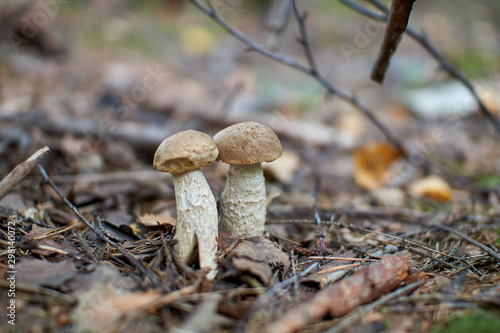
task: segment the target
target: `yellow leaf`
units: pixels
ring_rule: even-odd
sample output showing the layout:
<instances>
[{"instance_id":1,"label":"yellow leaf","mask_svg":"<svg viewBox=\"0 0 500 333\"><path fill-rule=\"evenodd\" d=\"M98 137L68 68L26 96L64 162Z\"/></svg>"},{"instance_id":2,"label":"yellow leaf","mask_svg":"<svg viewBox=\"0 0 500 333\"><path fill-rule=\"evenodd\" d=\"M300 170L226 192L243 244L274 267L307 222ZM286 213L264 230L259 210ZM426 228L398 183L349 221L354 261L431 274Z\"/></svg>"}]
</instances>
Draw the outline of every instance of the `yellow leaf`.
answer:
<instances>
[{"instance_id":1,"label":"yellow leaf","mask_svg":"<svg viewBox=\"0 0 500 333\"><path fill-rule=\"evenodd\" d=\"M409 185L409 193L413 196L417 198L427 198L435 200L442 203L447 202L451 199L452 195L452 191L450 187L444 179L438 176L434 175L429 176L415 181Z\"/></svg>"},{"instance_id":2,"label":"yellow leaf","mask_svg":"<svg viewBox=\"0 0 500 333\"><path fill-rule=\"evenodd\" d=\"M200 26L190 26L181 32L180 42L182 50L186 53L191 56L201 56L206 54L210 51L214 44L214 38L204 27Z\"/></svg>"},{"instance_id":3,"label":"yellow leaf","mask_svg":"<svg viewBox=\"0 0 500 333\"><path fill-rule=\"evenodd\" d=\"M357 185L371 191L381 187L386 184L388 180L387 175L392 163L398 159L402 155L400 151L390 144L385 142L383 143L373 143L355 150L353 155L354 161L354 177Z\"/></svg>"}]
</instances>

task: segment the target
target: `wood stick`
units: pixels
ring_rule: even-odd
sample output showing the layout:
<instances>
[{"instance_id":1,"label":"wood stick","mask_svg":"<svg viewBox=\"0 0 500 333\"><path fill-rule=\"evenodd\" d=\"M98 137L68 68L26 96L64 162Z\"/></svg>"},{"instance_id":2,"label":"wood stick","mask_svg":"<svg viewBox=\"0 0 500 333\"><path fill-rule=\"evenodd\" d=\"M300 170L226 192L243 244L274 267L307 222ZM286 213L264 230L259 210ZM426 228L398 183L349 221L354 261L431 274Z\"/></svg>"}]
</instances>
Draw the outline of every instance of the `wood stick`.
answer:
<instances>
[{"instance_id":1,"label":"wood stick","mask_svg":"<svg viewBox=\"0 0 500 333\"><path fill-rule=\"evenodd\" d=\"M391 58L396 51L398 45L406 29L412 8L413 4L415 0L393 0L392 3L384 38L377 60L372 70L371 79L377 83L382 84Z\"/></svg>"},{"instance_id":2,"label":"wood stick","mask_svg":"<svg viewBox=\"0 0 500 333\"><path fill-rule=\"evenodd\" d=\"M350 277L343 280L321 291L310 301L297 306L285 313L283 317L263 328L262 332L283 333L295 332L316 321L320 320L328 314L333 317L338 317L343 315L360 305L368 303L382 296L396 288L408 275L409 266L408 261L408 256L403 254L397 254L385 258L380 261L362 269Z\"/></svg>"},{"instance_id":3,"label":"wood stick","mask_svg":"<svg viewBox=\"0 0 500 333\"><path fill-rule=\"evenodd\" d=\"M19 183L39 164L50 150L46 145L44 148L40 149L23 162L17 165L8 175L4 177L0 183L0 200L4 197Z\"/></svg>"}]
</instances>

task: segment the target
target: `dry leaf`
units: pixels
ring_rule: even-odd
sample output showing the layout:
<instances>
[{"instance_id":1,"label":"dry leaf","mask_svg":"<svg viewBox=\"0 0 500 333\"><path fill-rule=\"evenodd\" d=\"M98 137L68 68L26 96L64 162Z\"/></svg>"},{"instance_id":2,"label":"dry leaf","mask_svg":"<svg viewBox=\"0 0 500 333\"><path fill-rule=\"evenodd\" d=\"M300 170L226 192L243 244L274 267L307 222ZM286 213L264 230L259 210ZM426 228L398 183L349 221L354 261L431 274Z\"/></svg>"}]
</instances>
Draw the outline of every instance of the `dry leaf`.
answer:
<instances>
[{"instance_id":1,"label":"dry leaf","mask_svg":"<svg viewBox=\"0 0 500 333\"><path fill-rule=\"evenodd\" d=\"M120 318L136 310L140 310L160 297L159 291L147 292L137 292L131 293L98 283L94 283L88 291L78 294L78 305L72 312L71 316L75 324L74 332L104 332L119 331L120 325Z\"/></svg>"},{"instance_id":2,"label":"dry leaf","mask_svg":"<svg viewBox=\"0 0 500 333\"><path fill-rule=\"evenodd\" d=\"M450 187L444 179L436 175L432 175L415 181L409 185L409 192L413 197L420 198L426 198L435 200L442 203L448 202L452 196L452 192Z\"/></svg>"},{"instance_id":3,"label":"dry leaf","mask_svg":"<svg viewBox=\"0 0 500 333\"><path fill-rule=\"evenodd\" d=\"M400 151L389 143L373 143L366 146L356 149L353 154L355 170L354 172L354 176L356 184L368 190L374 190L386 184L388 180L387 174L393 162L394 162L402 155Z\"/></svg>"},{"instance_id":4,"label":"dry leaf","mask_svg":"<svg viewBox=\"0 0 500 333\"><path fill-rule=\"evenodd\" d=\"M265 172L268 172L281 183L286 184L290 184L294 178L295 172L299 169L301 162L300 157L295 153L291 151L284 150L281 157L271 163L262 163Z\"/></svg>"},{"instance_id":5,"label":"dry leaf","mask_svg":"<svg viewBox=\"0 0 500 333\"><path fill-rule=\"evenodd\" d=\"M58 250L63 250L61 246L56 242L52 239L43 236L55 229L49 228L38 227L37 225L33 225L31 231L27 234L23 236L23 240L34 246L41 246L39 245L48 246ZM33 248L30 252L46 256L50 256L54 252L49 250Z\"/></svg>"},{"instance_id":6,"label":"dry leaf","mask_svg":"<svg viewBox=\"0 0 500 333\"><path fill-rule=\"evenodd\" d=\"M365 133L366 129L366 123L364 119L359 115L354 113L348 112L350 113L345 113L341 114L337 122L337 127L340 131L357 139L358 138Z\"/></svg>"},{"instance_id":7,"label":"dry leaf","mask_svg":"<svg viewBox=\"0 0 500 333\"><path fill-rule=\"evenodd\" d=\"M405 193L400 188L388 187L384 187L376 190L372 193L373 196L378 205L382 206L391 207L403 207L405 203Z\"/></svg>"},{"instance_id":8,"label":"dry leaf","mask_svg":"<svg viewBox=\"0 0 500 333\"><path fill-rule=\"evenodd\" d=\"M281 268L285 277L290 267L290 263L288 255L284 252L279 245L263 237L256 236L245 238L239 238L229 247L229 251L225 257L230 260L231 266L225 273L225 277L241 275L241 272L248 272L257 277L266 285L270 284L273 271L277 268Z\"/></svg>"},{"instance_id":9,"label":"dry leaf","mask_svg":"<svg viewBox=\"0 0 500 333\"><path fill-rule=\"evenodd\" d=\"M68 281L74 278L78 274L78 270L72 260L65 260L57 263L53 263L43 260L33 259L29 257L22 257L18 265L17 263L16 269L18 273L18 282L21 283L31 285L37 285L57 289L62 289Z\"/></svg>"},{"instance_id":10,"label":"dry leaf","mask_svg":"<svg viewBox=\"0 0 500 333\"><path fill-rule=\"evenodd\" d=\"M176 222L176 220L171 214L168 210L165 210L158 214L145 214L141 216L138 217L139 220L141 224L147 227L152 227L156 226L165 225L175 226Z\"/></svg>"},{"instance_id":11,"label":"dry leaf","mask_svg":"<svg viewBox=\"0 0 500 333\"><path fill-rule=\"evenodd\" d=\"M80 294L88 290L96 283L100 283L104 285L113 287L115 288L131 290L137 288L137 282L131 277L122 275L116 266L112 266L101 261L99 264L95 265L93 269L89 271L81 271L72 279L66 283L66 287L72 294L72 296Z\"/></svg>"}]
</instances>

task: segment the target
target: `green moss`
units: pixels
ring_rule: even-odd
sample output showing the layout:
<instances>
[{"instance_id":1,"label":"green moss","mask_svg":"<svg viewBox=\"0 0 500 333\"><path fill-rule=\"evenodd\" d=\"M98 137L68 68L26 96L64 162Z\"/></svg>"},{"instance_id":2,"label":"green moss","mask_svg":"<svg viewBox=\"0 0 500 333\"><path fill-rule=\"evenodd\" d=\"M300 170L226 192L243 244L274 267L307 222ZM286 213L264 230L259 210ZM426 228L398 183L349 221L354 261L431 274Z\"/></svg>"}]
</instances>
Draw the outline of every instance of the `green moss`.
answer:
<instances>
[{"instance_id":1,"label":"green moss","mask_svg":"<svg viewBox=\"0 0 500 333\"><path fill-rule=\"evenodd\" d=\"M477 333L500 332L500 319L498 315L490 311L481 310L471 314L457 317L451 316L444 326L436 328L431 331L433 333L467 333L472 332Z\"/></svg>"},{"instance_id":2,"label":"green moss","mask_svg":"<svg viewBox=\"0 0 500 333\"><path fill-rule=\"evenodd\" d=\"M500 175L494 174L489 174L491 175L486 175L481 177L477 180L477 184L481 186L488 187L499 187L500 185Z\"/></svg>"},{"instance_id":3,"label":"green moss","mask_svg":"<svg viewBox=\"0 0 500 333\"><path fill-rule=\"evenodd\" d=\"M453 61L456 66L463 72L466 77L476 78L485 77L489 75L493 71L498 70L498 55L493 53L472 51L456 56Z\"/></svg>"},{"instance_id":4,"label":"green moss","mask_svg":"<svg viewBox=\"0 0 500 333\"><path fill-rule=\"evenodd\" d=\"M135 10L141 12L151 10L162 7L165 3L165 1L163 0L136 0L132 2L131 6L132 10Z\"/></svg>"}]
</instances>

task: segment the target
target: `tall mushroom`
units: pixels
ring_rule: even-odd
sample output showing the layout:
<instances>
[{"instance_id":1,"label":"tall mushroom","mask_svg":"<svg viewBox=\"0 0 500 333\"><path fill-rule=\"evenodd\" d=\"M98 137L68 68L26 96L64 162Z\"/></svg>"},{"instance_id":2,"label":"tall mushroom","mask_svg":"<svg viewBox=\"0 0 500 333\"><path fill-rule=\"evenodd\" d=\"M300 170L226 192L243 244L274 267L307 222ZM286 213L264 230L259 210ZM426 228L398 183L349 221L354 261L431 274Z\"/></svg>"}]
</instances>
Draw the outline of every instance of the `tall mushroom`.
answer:
<instances>
[{"instance_id":1,"label":"tall mushroom","mask_svg":"<svg viewBox=\"0 0 500 333\"><path fill-rule=\"evenodd\" d=\"M197 242L200 265L202 268L206 267L212 269L216 268L215 257L217 244L216 239L218 232L218 222L216 202L213 194L200 168L208 165L214 162L218 155L218 150L212 138L206 134L193 130L187 130L173 135L164 140L157 149L154 156L154 168L163 172L168 172L172 174L177 210L177 220L174 238L178 240L178 252L187 263L191 262L194 256L193 250Z\"/></svg>"},{"instance_id":2,"label":"tall mushroom","mask_svg":"<svg viewBox=\"0 0 500 333\"><path fill-rule=\"evenodd\" d=\"M237 235L259 236L263 234L266 217L266 198L265 183L261 163L273 161L282 155L282 146L277 136L271 128L256 122L245 122L232 125L221 131L213 137L219 151L218 160L230 164L227 174L227 180L219 202L221 227Z\"/></svg>"}]
</instances>

